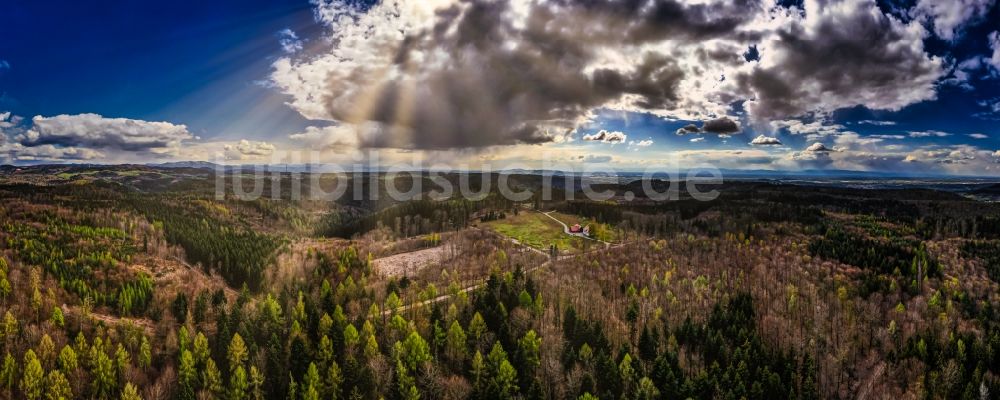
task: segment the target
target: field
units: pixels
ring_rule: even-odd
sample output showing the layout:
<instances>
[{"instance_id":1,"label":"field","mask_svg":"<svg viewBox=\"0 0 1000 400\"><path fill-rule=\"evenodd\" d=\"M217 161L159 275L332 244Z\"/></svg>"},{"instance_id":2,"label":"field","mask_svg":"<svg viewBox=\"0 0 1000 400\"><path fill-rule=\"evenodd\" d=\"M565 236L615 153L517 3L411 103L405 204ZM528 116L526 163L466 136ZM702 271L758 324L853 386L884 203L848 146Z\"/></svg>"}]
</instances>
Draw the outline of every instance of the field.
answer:
<instances>
[{"instance_id":1,"label":"field","mask_svg":"<svg viewBox=\"0 0 1000 400\"><path fill-rule=\"evenodd\" d=\"M489 222L485 224L496 231L521 243L546 252L553 244L562 253L574 253L579 251L583 246L584 239L570 236L565 233L563 227L555 221L538 212L521 212L517 215L508 215L507 218ZM569 224L567 220L563 221Z\"/></svg>"}]
</instances>

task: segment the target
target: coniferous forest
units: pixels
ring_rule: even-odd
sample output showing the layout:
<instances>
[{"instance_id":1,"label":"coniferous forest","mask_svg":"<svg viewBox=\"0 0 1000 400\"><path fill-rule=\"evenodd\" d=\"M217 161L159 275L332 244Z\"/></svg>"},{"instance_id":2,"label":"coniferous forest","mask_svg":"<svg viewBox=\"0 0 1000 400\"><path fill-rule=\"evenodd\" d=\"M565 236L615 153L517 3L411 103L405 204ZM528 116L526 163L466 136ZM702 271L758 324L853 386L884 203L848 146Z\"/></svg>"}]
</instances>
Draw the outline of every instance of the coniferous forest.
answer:
<instances>
[{"instance_id":1,"label":"coniferous forest","mask_svg":"<svg viewBox=\"0 0 1000 400\"><path fill-rule=\"evenodd\" d=\"M27 168L3 173L0 191L0 397L15 399L233 400L248 399L833 399L864 398L991 399L1000 394L1000 206L952 192L802 187L772 182L739 181L721 185L719 198L703 203L684 197L676 201L501 200L497 197L369 203L215 197L212 170L136 168L136 173L68 180ZM567 236L552 220L600 228L601 241ZM530 187L538 180L524 175L518 183Z\"/></svg>"}]
</instances>

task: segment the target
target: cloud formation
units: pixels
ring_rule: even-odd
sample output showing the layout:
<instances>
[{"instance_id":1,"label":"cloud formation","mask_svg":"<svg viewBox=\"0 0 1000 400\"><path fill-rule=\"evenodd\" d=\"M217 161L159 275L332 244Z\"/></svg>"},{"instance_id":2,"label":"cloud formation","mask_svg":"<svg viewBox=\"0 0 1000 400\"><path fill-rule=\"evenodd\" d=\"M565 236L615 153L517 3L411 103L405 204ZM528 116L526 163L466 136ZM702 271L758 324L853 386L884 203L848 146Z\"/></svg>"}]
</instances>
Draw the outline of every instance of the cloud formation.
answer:
<instances>
[{"instance_id":1,"label":"cloud formation","mask_svg":"<svg viewBox=\"0 0 1000 400\"><path fill-rule=\"evenodd\" d=\"M932 25L937 36L948 41L953 41L958 38L964 25L970 22L981 20L987 13L995 0L953 0L949 1L933 0L919 0L909 13L912 17L928 22Z\"/></svg>"},{"instance_id":2,"label":"cloud formation","mask_svg":"<svg viewBox=\"0 0 1000 400\"><path fill-rule=\"evenodd\" d=\"M284 57L275 62L271 78L275 87L290 96L289 105L307 118L357 125L371 123L380 124L358 146L445 149L564 141L601 109L643 112L674 119L707 121L697 132L727 134L739 132L739 123L726 117L732 104L742 103L752 121L771 121L854 106L893 110L936 97L934 82L943 74L942 60L926 55L922 42L927 33L919 21L904 22L882 12L873 0L806 1L802 7L778 5L775 0L682 2L677 0L643 1L594 0L590 1L385 0L363 11L347 0L316 0L316 18L328 27L327 48L310 57ZM750 44L756 43L757 57L745 57ZM686 128L677 133L698 133Z\"/></svg>"},{"instance_id":3,"label":"cloud formation","mask_svg":"<svg viewBox=\"0 0 1000 400\"><path fill-rule=\"evenodd\" d=\"M818 142L811 144L810 146L805 149L805 151L810 152L828 152L832 151L823 144Z\"/></svg>"},{"instance_id":4,"label":"cloud formation","mask_svg":"<svg viewBox=\"0 0 1000 400\"><path fill-rule=\"evenodd\" d=\"M36 116L28 120L7 112L0 112L0 157L9 161L20 161L31 162L68 160L107 161L127 159L132 161L166 157L177 154L184 143L197 139L185 126L164 122L154 122L122 118L108 118L95 114L61 115L50 117Z\"/></svg>"},{"instance_id":5,"label":"cloud formation","mask_svg":"<svg viewBox=\"0 0 1000 400\"><path fill-rule=\"evenodd\" d=\"M275 146L269 143L261 141L252 141L244 139L235 144L228 144L223 147L226 160L240 160L253 159L271 155L276 150Z\"/></svg>"},{"instance_id":6,"label":"cloud formation","mask_svg":"<svg viewBox=\"0 0 1000 400\"><path fill-rule=\"evenodd\" d=\"M612 131L602 130L593 134L584 135L583 138L584 141L592 141L612 144L623 143L627 140L627 136L625 133L618 131Z\"/></svg>"},{"instance_id":7,"label":"cloud formation","mask_svg":"<svg viewBox=\"0 0 1000 400\"><path fill-rule=\"evenodd\" d=\"M153 122L122 118L106 118L97 114L80 114L76 115L60 115L52 117L35 116L31 120L32 126L22 134L16 137L19 143L27 147L50 145L61 147L80 147L121 150L135 152L162 150L178 147L182 141L194 139L194 135L190 133L185 125L177 125L166 122Z\"/></svg>"},{"instance_id":8,"label":"cloud formation","mask_svg":"<svg viewBox=\"0 0 1000 400\"><path fill-rule=\"evenodd\" d=\"M1000 31L995 31L989 34L988 39L989 45L992 51L991 57L985 61L998 73L1000 73Z\"/></svg>"},{"instance_id":9,"label":"cloud formation","mask_svg":"<svg viewBox=\"0 0 1000 400\"><path fill-rule=\"evenodd\" d=\"M280 45L284 53L295 53L301 51L303 48L303 42L294 31L289 28L285 28L278 33Z\"/></svg>"},{"instance_id":10,"label":"cloud formation","mask_svg":"<svg viewBox=\"0 0 1000 400\"><path fill-rule=\"evenodd\" d=\"M751 145L760 146L776 146L782 144L780 140L776 138L772 137L768 137L764 135L759 135L750 142Z\"/></svg>"},{"instance_id":11,"label":"cloud formation","mask_svg":"<svg viewBox=\"0 0 1000 400\"><path fill-rule=\"evenodd\" d=\"M914 131L908 132L909 137L914 138L942 137L947 137L952 135L946 132L931 130L927 131Z\"/></svg>"},{"instance_id":12,"label":"cloud formation","mask_svg":"<svg viewBox=\"0 0 1000 400\"><path fill-rule=\"evenodd\" d=\"M344 152L356 148L359 141L357 131L354 126L344 125L336 125L338 126L317 127L313 126L307 127L305 131L290 135L289 138L294 142L302 144L305 148L320 151L325 151Z\"/></svg>"},{"instance_id":13,"label":"cloud formation","mask_svg":"<svg viewBox=\"0 0 1000 400\"><path fill-rule=\"evenodd\" d=\"M860 105L871 109L898 110L907 105L936 98L935 83L943 74L942 59L925 54L923 39L928 33L918 21L906 23L891 15L884 14L873 0L845 0L841 1L805 1L803 18L792 17L760 46L764 47L761 67L737 74L736 81L756 99L743 103L754 119L766 121L802 115L810 111L827 112Z\"/></svg>"},{"instance_id":14,"label":"cloud formation","mask_svg":"<svg viewBox=\"0 0 1000 400\"><path fill-rule=\"evenodd\" d=\"M741 128L737 122L727 117L722 117L702 122L702 127L699 127L693 124L690 124L678 129L675 133L678 135L693 134L709 134L728 135L740 132Z\"/></svg>"}]
</instances>

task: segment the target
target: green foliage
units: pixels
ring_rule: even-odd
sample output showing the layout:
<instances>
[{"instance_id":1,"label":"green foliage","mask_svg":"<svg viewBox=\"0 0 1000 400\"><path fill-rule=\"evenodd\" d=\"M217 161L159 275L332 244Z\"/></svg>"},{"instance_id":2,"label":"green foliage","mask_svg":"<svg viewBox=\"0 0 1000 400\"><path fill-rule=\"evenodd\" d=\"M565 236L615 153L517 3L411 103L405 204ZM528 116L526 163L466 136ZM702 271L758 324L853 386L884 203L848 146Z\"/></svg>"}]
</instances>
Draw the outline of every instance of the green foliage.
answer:
<instances>
[{"instance_id":1,"label":"green foliage","mask_svg":"<svg viewBox=\"0 0 1000 400\"><path fill-rule=\"evenodd\" d=\"M399 351L398 356L409 370L414 371L418 369L424 363L431 359L430 349L427 343L418 333L414 331L404 341L401 346L398 346Z\"/></svg>"},{"instance_id":2,"label":"green foliage","mask_svg":"<svg viewBox=\"0 0 1000 400\"><path fill-rule=\"evenodd\" d=\"M90 360L92 367L91 375L92 379L91 384L91 392L96 398L103 399L108 399L112 398L117 385L116 370L114 363L103 350L95 350L100 346L94 345L92 349Z\"/></svg>"},{"instance_id":3,"label":"green foliage","mask_svg":"<svg viewBox=\"0 0 1000 400\"><path fill-rule=\"evenodd\" d=\"M247 398L249 385L247 380L247 376L246 372L242 366L238 366L232 374L230 379L228 395L230 400L243 400Z\"/></svg>"},{"instance_id":4,"label":"green foliage","mask_svg":"<svg viewBox=\"0 0 1000 400\"><path fill-rule=\"evenodd\" d=\"M55 306L53 310L52 314L50 318L54 325L60 327L65 327L65 319L61 307Z\"/></svg>"},{"instance_id":5,"label":"green foliage","mask_svg":"<svg viewBox=\"0 0 1000 400\"><path fill-rule=\"evenodd\" d=\"M5 354L2 365L0 368L0 386L6 389L11 389L14 385L18 369L17 362L9 352Z\"/></svg>"},{"instance_id":6,"label":"green foliage","mask_svg":"<svg viewBox=\"0 0 1000 400\"><path fill-rule=\"evenodd\" d=\"M929 257L922 243L900 238L889 240L875 240L852 233L838 227L832 227L827 229L823 237L811 243L809 249L815 255L836 260L883 274L891 274L895 271L901 271L912 277L917 276L917 270L911 268L916 262L924 265L923 271L926 276L940 276L940 268L936 260Z\"/></svg>"},{"instance_id":7,"label":"green foliage","mask_svg":"<svg viewBox=\"0 0 1000 400\"><path fill-rule=\"evenodd\" d=\"M44 371L40 362L33 351L29 349L25 354L23 362L24 366L23 374L19 386L23 394L27 400L41 400L44 389Z\"/></svg>"},{"instance_id":8,"label":"green foliage","mask_svg":"<svg viewBox=\"0 0 1000 400\"><path fill-rule=\"evenodd\" d=\"M127 383L122 391L121 400L143 400L138 391L137 387L131 383Z\"/></svg>"},{"instance_id":9,"label":"green foliage","mask_svg":"<svg viewBox=\"0 0 1000 400\"><path fill-rule=\"evenodd\" d=\"M228 347L227 356L228 364L231 372L235 370L238 367L243 366L247 359L248 355L248 351L245 343L239 333L235 333Z\"/></svg>"},{"instance_id":10,"label":"green foliage","mask_svg":"<svg viewBox=\"0 0 1000 400\"><path fill-rule=\"evenodd\" d=\"M68 400L73 398L72 389L70 383L64 374L58 370L51 370L46 377L45 385L46 387L45 396L46 400Z\"/></svg>"},{"instance_id":11,"label":"green foliage","mask_svg":"<svg viewBox=\"0 0 1000 400\"><path fill-rule=\"evenodd\" d=\"M285 244L285 240L221 221L211 219L198 209L169 204L142 196L131 196L130 201L132 208L152 221L156 221L162 224L167 241L183 248L188 259L193 263L199 263L207 270L217 271L232 287L240 287L245 284L252 290L258 290L263 280L264 269L271 263L277 250Z\"/></svg>"},{"instance_id":12,"label":"green foliage","mask_svg":"<svg viewBox=\"0 0 1000 400\"><path fill-rule=\"evenodd\" d=\"M23 220L3 222L3 231L7 233L7 248L16 249L17 256L24 264L42 266L47 273L56 278L61 287L83 298L91 298L99 305L115 306L122 315L140 314L146 310L152 299L153 285L152 279L142 273L120 274L120 265L130 260L135 251L130 237L119 229L72 224L62 217L46 212L22 216ZM6 273L0 278L0 296L5 290Z\"/></svg>"}]
</instances>

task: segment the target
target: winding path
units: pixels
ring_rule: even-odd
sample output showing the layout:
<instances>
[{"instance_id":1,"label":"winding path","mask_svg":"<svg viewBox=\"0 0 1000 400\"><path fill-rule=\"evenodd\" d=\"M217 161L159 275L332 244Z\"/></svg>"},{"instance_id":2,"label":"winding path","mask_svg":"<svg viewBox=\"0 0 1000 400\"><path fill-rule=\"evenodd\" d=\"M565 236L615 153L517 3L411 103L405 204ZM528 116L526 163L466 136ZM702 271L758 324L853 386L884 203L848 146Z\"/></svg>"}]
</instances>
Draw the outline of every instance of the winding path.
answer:
<instances>
[{"instance_id":1,"label":"winding path","mask_svg":"<svg viewBox=\"0 0 1000 400\"><path fill-rule=\"evenodd\" d=\"M568 225L560 220L550 215L556 211L550 211L548 212L540 212L542 214L563 226L565 234L586 239L603 243L607 246L611 245L610 243L591 237L582 233L572 233Z\"/></svg>"}]
</instances>

